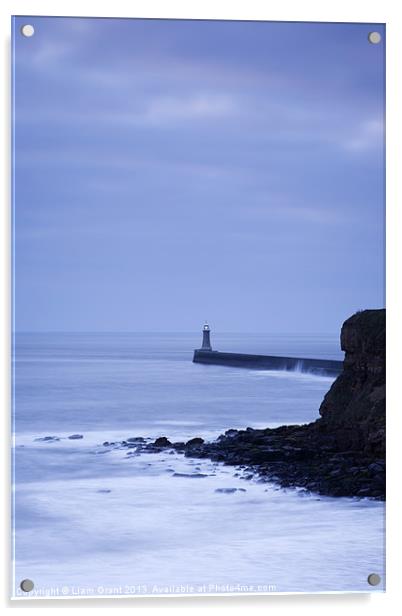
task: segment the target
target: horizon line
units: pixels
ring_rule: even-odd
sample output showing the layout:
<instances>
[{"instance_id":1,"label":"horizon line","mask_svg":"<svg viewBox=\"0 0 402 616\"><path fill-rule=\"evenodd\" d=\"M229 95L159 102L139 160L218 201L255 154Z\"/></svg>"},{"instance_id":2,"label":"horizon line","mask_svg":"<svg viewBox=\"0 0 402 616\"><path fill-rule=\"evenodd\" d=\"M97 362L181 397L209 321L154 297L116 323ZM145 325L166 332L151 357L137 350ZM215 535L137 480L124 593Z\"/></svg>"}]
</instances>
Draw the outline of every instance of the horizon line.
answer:
<instances>
[{"instance_id":1,"label":"horizon line","mask_svg":"<svg viewBox=\"0 0 402 616\"><path fill-rule=\"evenodd\" d=\"M15 330L11 332L12 335L25 334L197 334L202 333L202 329L196 330ZM212 328L210 332L218 335L223 334L230 334L259 335L263 334L274 335L338 335L340 331L275 331L252 331L214 330Z\"/></svg>"}]
</instances>

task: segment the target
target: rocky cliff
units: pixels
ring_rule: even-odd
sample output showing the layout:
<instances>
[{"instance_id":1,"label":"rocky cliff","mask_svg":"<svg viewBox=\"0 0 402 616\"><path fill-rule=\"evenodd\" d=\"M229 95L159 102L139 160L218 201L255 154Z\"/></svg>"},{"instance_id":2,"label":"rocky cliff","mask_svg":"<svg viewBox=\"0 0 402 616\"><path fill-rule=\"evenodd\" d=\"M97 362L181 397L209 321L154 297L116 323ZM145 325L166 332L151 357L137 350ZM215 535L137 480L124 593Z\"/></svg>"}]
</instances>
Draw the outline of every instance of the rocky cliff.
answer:
<instances>
[{"instance_id":1,"label":"rocky cliff","mask_svg":"<svg viewBox=\"0 0 402 616\"><path fill-rule=\"evenodd\" d=\"M172 443L164 436L151 443L134 444L126 441L122 445L149 452L172 448L190 457L206 457L231 465L245 467L258 474L261 480L274 481L283 486L301 487L311 491L334 496L353 496L385 499L385 310L365 310L354 315L343 324L341 335L341 345L345 353L343 370L326 395L319 409L320 417L314 422L300 426L284 426L274 429L261 429L229 430L214 442L208 443L197 437L186 443Z\"/></svg>"},{"instance_id":2,"label":"rocky cliff","mask_svg":"<svg viewBox=\"0 0 402 616\"><path fill-rule=\"evenodd\" d=\"M332 436L335 448L341 451L356 450L369 456L385 458L385 310L365 310L354 315L344 322L341 332L341 348L345 352L344 369L324 398L319 411L321 418L318 422L318 426L321 431Z\"/></svg>"}]
</instances>

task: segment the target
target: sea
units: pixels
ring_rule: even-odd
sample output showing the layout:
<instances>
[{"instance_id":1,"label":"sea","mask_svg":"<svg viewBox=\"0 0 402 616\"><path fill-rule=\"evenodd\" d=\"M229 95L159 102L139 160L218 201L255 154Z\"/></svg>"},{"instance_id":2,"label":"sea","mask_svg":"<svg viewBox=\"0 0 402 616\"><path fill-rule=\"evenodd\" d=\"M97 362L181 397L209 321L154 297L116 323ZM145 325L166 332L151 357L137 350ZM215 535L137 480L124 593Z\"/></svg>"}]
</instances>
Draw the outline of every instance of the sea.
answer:
<instances>
[{"instance_id":1,"label":"sea","mask_svg":"<svg viewBox=\"0 0 402 616\"><path fill-rule=\"evenodd\" d=\"M18 333L13 340L13 564L12 595L17 598L48 597L198 595L345 592L380 592L385 590L385 503L365 498L326 497L300 489L284 489L238 468L207 460L190 459L172 451L136 455L117 444L126 438L167 436L173 442L198 436L211 441L229 429L259 428L311 422L319 417L319 404L335 379L297 371L272 371L197 364L192 362L193 349L200 346L201 333ZM223 351L334 359L343 359L338 335L230 334L213 335L213 348ZM21 580L32 580L35 587L28 593L20 589ZM374 588L366 580L374 572L382 579Z\"/></svg>"}]
</instances>

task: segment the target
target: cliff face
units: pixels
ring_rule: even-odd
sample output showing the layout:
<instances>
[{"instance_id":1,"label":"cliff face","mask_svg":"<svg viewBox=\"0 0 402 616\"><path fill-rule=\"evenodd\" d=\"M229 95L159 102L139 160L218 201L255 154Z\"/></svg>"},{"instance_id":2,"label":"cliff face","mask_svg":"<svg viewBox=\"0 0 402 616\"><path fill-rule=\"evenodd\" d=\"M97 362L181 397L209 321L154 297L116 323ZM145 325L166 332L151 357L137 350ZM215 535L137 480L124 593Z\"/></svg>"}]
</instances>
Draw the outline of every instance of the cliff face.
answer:
<instances>
[{"instance_id":1,"label":"cliff face","mask_svg":"<svg viewBox=\"0 0 402 616\"><path fill-rule=\"evenodd\" d=\"M315 424L321 432L331 435L335 448L339 451L356 450L363 454L380 458L385 457L385 310L365 310L354 315L344 322L341 332L341 348L345 351L344 370L335 381L323 401L319 410L321 417Z\"/></svg>"}]
</instances>

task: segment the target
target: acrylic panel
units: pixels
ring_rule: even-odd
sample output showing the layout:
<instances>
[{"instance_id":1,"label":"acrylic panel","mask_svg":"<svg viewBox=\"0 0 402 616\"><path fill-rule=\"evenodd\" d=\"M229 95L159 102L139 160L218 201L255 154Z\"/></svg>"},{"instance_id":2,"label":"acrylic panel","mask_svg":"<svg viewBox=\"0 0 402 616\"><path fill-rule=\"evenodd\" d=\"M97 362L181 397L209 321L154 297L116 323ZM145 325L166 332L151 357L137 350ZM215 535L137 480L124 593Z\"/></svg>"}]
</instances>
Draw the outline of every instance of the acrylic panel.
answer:
<instances>
[{"instance_id":1,"label":"acrylic panel","mask_svg":"<svg viewBox=\"0 0 402 616\"><path fill-rule=\"evenodd\" d=\"M384 184L385 24L82 18L17 16L12 19L13 123L13 573L13 598L349 592L384 592L385 420Z\"/></svg>"}]
</instances>

